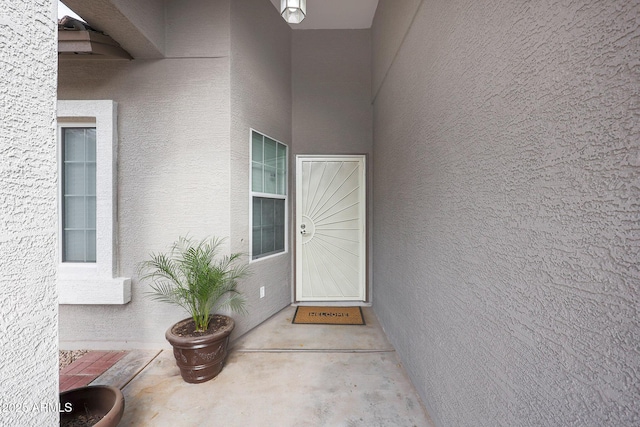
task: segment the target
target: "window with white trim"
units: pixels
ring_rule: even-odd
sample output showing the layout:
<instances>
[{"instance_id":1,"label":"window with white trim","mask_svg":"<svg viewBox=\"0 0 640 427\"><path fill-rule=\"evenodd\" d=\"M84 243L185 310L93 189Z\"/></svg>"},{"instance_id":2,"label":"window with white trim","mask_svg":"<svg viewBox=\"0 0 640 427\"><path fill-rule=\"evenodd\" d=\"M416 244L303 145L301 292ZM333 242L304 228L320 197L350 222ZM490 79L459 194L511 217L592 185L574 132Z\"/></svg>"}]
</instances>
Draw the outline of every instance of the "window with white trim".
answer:
<instances>
[{"instance_id":1,"label":"window with white trim","mask_svg":"<svg viewBox=\"0 0 640 427\"><path fill-rule=\"evenodd\" d=\"M62 232L61 236L62 254L62 262L96 262L96 131L95 126L87 127L80 124L61 124L60 134L61 164L61 198Z\"/></svg>"},{"instance_id":2,"label":"window with white trim","mask_svg":"<svg viewBox=\"0 0 640 427\"><path fill-rule=\"evenodd\" d=\"M287 251L287 186L288 150L286 145L256 131L251 129L251 256L253 260Z\"/></svg>"},{"instance_id":3,"label":"window with white trim","mask_svg":"<svg viewBox=\"0 0 640 427\"><path fill-rule=\"evenodd\" d=\"M125 304L131 300L131 282L129 278L117 277L116 237L117 229L116 207L117 153L117 104L111 100L77 101L60 100L58 104L59 228L58 296L60 304Z\"/></svg>"}]
</instances>

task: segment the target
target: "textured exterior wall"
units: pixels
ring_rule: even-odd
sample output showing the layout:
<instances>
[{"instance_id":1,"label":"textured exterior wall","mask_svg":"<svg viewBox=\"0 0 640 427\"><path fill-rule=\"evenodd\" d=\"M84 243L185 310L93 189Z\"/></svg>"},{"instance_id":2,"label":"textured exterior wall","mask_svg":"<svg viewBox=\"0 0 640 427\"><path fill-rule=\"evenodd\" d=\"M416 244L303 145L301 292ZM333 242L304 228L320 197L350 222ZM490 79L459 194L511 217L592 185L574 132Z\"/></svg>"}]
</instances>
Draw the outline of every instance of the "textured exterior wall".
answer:
<instances>
[{"instance_id":1,"label":"textured exterior wall","mask_svg":"<svg viewBox=\"0 0 640 427\"><path fill-rule=\"evenodd\" d=\"M164 52L165 48L165 13L163 1L157 0L138 0L134 1L126 0L107 0L116 6L139 31L152 43L153 43L160 52Z\"/></svg>"},{"instance_id":2,"label":"textured exterior wall","mask_svg":"<svg viewBox=\"0 0 640 427\"><path fill-rule=\"evenodd\" d=\"M291 151L291 30L267 0L234 0L231 4L231 185L230 189L231 207L231 250L250 254L249 235L250 231L249 206L250 127L288 145ZM235 337L259 324L291 302L291 277L292 247L289 241L289 251L274 257L251 262L252 276L243 282L245 294L248 298L248 316L237 317ZM265 285L265 298L259 299L259 289ZM293 188L290 180L289 191ZM289 208L293 204L290 197Z\"/></svg>"},{"instance_id":3,"label":"textured exterior wall","mask_svg":"<svg viewBox=\"0 0 640 427\"><path fill-rule=\"evenodd\" d=\"M374 104L375 310L438 426L640 426L640 317L640 272L637 265L640 254L640 107L640 1L552 1L529 2L423 1ZM381 0L381 7L389 6L392 0Z\"/></svg>"},{"instance_id":4,"label":"textured exterior wall","mask_svg":"<svg viewBox=\"0 0 640 427\"><path fill-rule=\"evenodd\" d=\"M372 140L371 70L371 32L367 30L302 30L293 32L292 52L293 134L296 154L367 154L371 152Z\"/></svg>"},{"instance_id":5,"label":"textured exterior wall","mask_svg":"<svg viewBox=\"0 0 640 427\"><path fill-rule=\"evenodd\" d=\"M88 346L116 346L125 341L132 347L138 342L164 343L164 332L172 323L187 316L181 309L153 301L144 295L148 287L138 284L137 264L147 258L150 252L164 250L182 234L200 238L210 235L229 236L229 58L203 59L112 61L60 61L59 99L112 99L118 103L119 146L118 181L118 276L132 278L132 301L124 306L60 306L60 337L63 347L66 341L96 341ZM95 322L96 314L109 322Z\"/></svg>"},{"instance_id":6,"label":"textured exterior wall","mask_svg":"<svg viewBox=\"0 0 640 427\"><path fill-rule=\"evenodd\" d=\"M118 275L132 278L132 302L123 306L60 306L60 338L62 347L143 347L149 345L165 344L164 333L172 323L187 316L181 309L154 301L143 295L148 288L138 283L137 267L151 252L164 250L181 235L187 234L199 238L211 235L229 236L230 223L229 196L229 128L229 56L217 58L208 57L155 60L112 61L60 61L59 74L59 99L112 99L118 103L119 151L118 176ZM229 41L228 26L214 28L205 8L193 25L197 30L177 26L176 31L199 31L204 34L212 34L217 28L216 38ZM172 39L184 36L167 30L168 45L175 45ZM203 46L202 57L209 52Z\"/></svg>"},{"instance_id":7,"label":"textured exterior wall","mask_svg":"<svg viewBox=\"0 0 640 427\"><path fill-rule=\"evenodd\" d=\"M372 42L375 48L372 57L372 92L374 98L377 94L390 68L411 24L416 11L422 0L403 0L387 1L381 0L378 4L371 29L372 37Z\"/></svg>"},{"instance_id":8,"label":"textured exterior wall","mask_svg":"<svg viewBox=\"0 0 640 427\"><path fill-rule=\"evenodd\" d=\"M165 32L168 36L166 42L165 56L170 58L179 57L228 57L230 53L230 7L229 0L165 0L166 10L165 15L166 23Z\"/></svg>"},{"instance_id":9,"label":"textured exterior wall","mask_svg":"<svg viewBox=\"0 0 640 427\"><path fill-rule=\"evenodd\" d=\"M0 95L0 349L0 426L56 425L58 421L57 321L56 262L56 150L55 137L56 39L55 13L56 5L50 0L41 2L23 1L5 2L0 13L0 69L3 84Z\"/></svg>"},{"instance_id":10,"label":"textured exterior wall","mask_svg":"<svg viewBox=\"0 0 640 427\"><path fill-rule=\"evenodd\" d=\"M125 306L62 306L60 312L60 334L62 347L142 347L164 344L164 332L173 322L186 316L182 310L145 298L146 287L138 285L136 267L152 251L163 250L180 235L229 237L227 249L249 253L249 213L249 126L253 127L290 144L291 120L290 29L268 3L234 1L232 9L228 0L212 2L191 1L167 2L166 47L170 59L122 61L63 61L60 65L59 99L113 99L119 106L119 207L119 275L132 278L132 302ZM235 338L254 327L289 303L291 291L291 257L289 253L275 258L254 263L252 276L240 285L249 300L248 316L236 316ZM265 285L267 297L259 299L259 287ZM110 322L94 322L96 313Z\"/></svg>"},{"instance_id":11,"label":"textured exterior wall","mask_svg":"<svg viewBox=\"0 0 640 427\"><path fill-rule=\"evenodd\" d=\"M293 112L292 132L293 140L292 160L299 154L367 154L367 191L368 211L367 226L371 235L373 225L372 210L372 172L373 110L371 103L371 30L295 30L292 36L292 80ZM368 301L372 300L372 284L371 263L368 263ZM367 242L369 259L372 253L371 239ZM292 182L295 187L295 168ZM293 195L293 206L295 209L295 195ZM295 228L295 217L292 222Z\"/></svg>"}]
</instances>

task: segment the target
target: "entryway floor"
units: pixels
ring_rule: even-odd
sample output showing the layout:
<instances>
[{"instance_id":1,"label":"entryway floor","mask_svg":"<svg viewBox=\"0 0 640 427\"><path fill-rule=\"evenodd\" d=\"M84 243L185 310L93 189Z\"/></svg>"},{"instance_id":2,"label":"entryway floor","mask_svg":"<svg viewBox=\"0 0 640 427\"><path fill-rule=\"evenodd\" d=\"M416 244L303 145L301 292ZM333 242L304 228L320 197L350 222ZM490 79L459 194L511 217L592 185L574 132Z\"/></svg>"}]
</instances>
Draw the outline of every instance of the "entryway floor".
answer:
<instances>
[{"instance_id":1,"label":"entryway floor","mask_svg":"<svg viewBox=\"0 0 640 427\"><path fill-rule=\"evenodd\" d=\"M318 325L291 325L295 307L288 307L234 343L222 372L213 380L200 384L188 384L182 380L171 351L132 351L91 384L114 384L122 388L125 398L125 413L119 426L218 426L340 427L372 426L411 427L433 426L416 392L371 309L363 308L366 326Z\"/></svg>"}]
</instances>

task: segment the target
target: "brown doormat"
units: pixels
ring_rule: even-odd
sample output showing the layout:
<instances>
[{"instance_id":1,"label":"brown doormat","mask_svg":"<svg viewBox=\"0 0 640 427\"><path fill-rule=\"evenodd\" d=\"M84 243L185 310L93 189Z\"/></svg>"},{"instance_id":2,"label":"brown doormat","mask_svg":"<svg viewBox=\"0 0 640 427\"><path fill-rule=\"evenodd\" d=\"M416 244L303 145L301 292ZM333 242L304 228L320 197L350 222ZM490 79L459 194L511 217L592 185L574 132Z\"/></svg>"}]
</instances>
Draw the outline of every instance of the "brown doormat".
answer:
<instances>
[{"instance_id":1,"label":"brown doormat","mask_svg":"<svg viewBox=\"0 0 640 427\"><path fill-rule=\"evenodd\" d=\"M361 307L318 307L298 306L292 324L321 324L344 325L365 325L364 318L362 312Z\"/></svg>"}]
</instances>

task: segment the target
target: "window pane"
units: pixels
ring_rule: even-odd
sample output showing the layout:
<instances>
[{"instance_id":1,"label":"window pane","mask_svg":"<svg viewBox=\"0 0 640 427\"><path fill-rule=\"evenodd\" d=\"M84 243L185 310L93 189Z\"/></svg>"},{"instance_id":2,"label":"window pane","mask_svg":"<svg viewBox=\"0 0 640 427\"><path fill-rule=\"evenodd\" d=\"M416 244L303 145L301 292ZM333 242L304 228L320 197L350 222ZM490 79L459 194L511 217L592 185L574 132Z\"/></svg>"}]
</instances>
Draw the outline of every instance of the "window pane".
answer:
<instances>
[{"instance_id":1,"label":"window pane","mask_svg":"<svg viewBox=\"0 0 640 427\"><path fill-rule=\"evenodd\" d=\"M273 168L275 168L277 164L277 142L269 138L265 137L264 148L264 164Z\"/></svg>"},{"instance_id":2,"label":"window pane","mask_svg":"<svg viewBox=\"0 0 640 427\"><path fill-rule=\"evenodd\" d=\"M284 171L286 168L286 148L287 147L282 144L277 144L277 168Z\"/></svg>"},{"instance_id":3,"label":"window pane","mask_svg":"<svg viewBox=\"0 0 640 427\"><path fill-rule=\"evenodd\" d=\"M253 232L253 245L252 252L254 256L254 257L258 256L262 254L261 235L261 228L259 227L254 227Z\"/></svg>"},{"instance_id":4,"label":"window pane","mask_svg":"<svg viewBox=\"0 0 640 427\"><path fill-rule=\"evenodd\" d=\"M276 184L276 169L272 167L266 166L264 168L264 192L269 193L276 194L277 187Z\"/></svg>"},{"instance_id":5,"label":"window pane","mask_svg":"<svg viewBox=\"0 0 640 427\"><path fill-rule=\"evenodd\" d=\"M253 131L252 136L252 160L256 162L263 162L263 136Z\"/></svg>"},{"instance_id":6,"label":"window pane","mask_svg":"<svg viewBox=\"0 0 640 427\"><path fill-rule=\"evenodd\" d=\"M74 231L64 231L63 236L64 239L63 244L64 250L63 257L63 261L70 262L85 262L85 231Z\"/></svg>"},{"instance_id":7,"label":"window pane","mask_svg":"<svg viewBox=\"0 0 640 427\"><path fill-rule=\"evenodd\" d=\"M253 227L260 227L262 223L261 219L262 213L262 198L253 197Z\"/></svg>"},{"instance_id":8,"label":"window pane","mask_svg":"<svg viewBox=\"0 0 640 427\"><path fill-rule=\"evenodd\" d=\"M262 253L269 253L275 251L275 244L274 227L266 227L262 229Z\"/></svg>"},{"instance_id":9,"label":"window pane","mask_svg":"<svg viewBox=\"0 0 640 427\"><path fill-rule=\"evenodd\" d=\"M274 200L274 224L278 226L284 226L285 216L285 201L281 199L278 199Z\"/></svg>"},{"instance_id":10,"label":"window pane","mask_svg":"<svg viewBox=\"0 0 640 427\"><path fill-rule=\"evenodd\" d=\"M85 262L96 262L96 231L92 230L88 230L86 233L86 257Z\"/></svg>"},{"instance_id":11,"label":"window pane","mask_svg":"<svg viewBox=\"0 0 640 427\"><path fill-rule=\"evenodd\" d=\"M283 170L278 170L277 173L277 190L276 194L283 195L287 194L286 193L286 174Z\"/></svg>"},{"instance_id":12,"label":"window pane","mask_svg":"<svg viewBox=\"0 0 640 427\"><path fill-rule=\"evenodd\" d=\"M285 243L285 200L275 200L275 216L274 221L275 225L274 232L274 236L275 240L274 245L274 250L279 251L284 251Z\"/></svg>"},{"instance_id":13,"label":"window pane","mask_svg":"<svg viewBox=\"0 0 640 427\"><path fill-rule=\"evenodd\" d=\"M276 194L282 195L286 195L286 172L287 168L286 161L286 147L282 144L277 144L277 176L276 183L277 185L276 190Z\"/></svg>"},{"instance_id":14,"label":"window pane","mask_svg":"<svg viewBox=\"0 0 640 427\"><path fill-rule=\"evenodd\" d=\"M277 251L284 251L284 227L282 226L276 226L275 229L275 248L273 248Z\"/></svg>"},{"instance_id":15,"label":"window pane","mask_svg":"<svg viewBox=\"0 0 640 427\"><path fill-rule=\"evenodd\" d=\"M87 196L85 199L87 216L86 217L86 228L96 230L96 196Z\"/></svg>"},{"instance_id":16,"label":"window pane","mask_svg":"<svg viewBox=\"0 0 640 427\"><path fill-rule=\"evenodd\" d=\"M264 189L263 184L263 167L260 163L254 162L252 164L252 191L259 192L263 192Z\"/></svg>"},{"instance_id":17,"label":"window pane","mask_svg":"<svg viewBox=\"0 0 640 427\"><path fill-rule=\"evenodd\" d=\"M272 227L274 224L274 199L262 198L262 211L261 215L262 221L262 227Z\"/></svg>"},{"instance_id":18,"label":"window pane","mask_svg":"<svg viewBox=\"0 0 640 427\"><path fill-rule=\"evenodd\" d=\"M63 128L64 154L64 161L79 161L83 162L85 159L85 129L81 128Z\"/></svg>"},{"instance_id":19,"label":"window pane","mask_svg":"<svg viewBox=\"0 0 640 427\"><path fill-rule=\"evenodd\" d=\"M96 162L96 132L95 128L85 129L86 145L86 161L92 162Z\"/></svg>"},{"instance_id":20,"label":"window pane","mask_svg":"<svg viewBox=\"0 0 640 427\"><path fill-rule=\"evenodd\" d=\"M284 251L285 245L285 212L286 204L284 199L275 199L254 197L253 202L253 241L252 254L254 259L260 256Z\"/></svg>"},{"instance_id":21,"label":"window pane","mask_svg":"<svg viewBox=\"0 0 640 427\"><path fill-rule=\"evenodd\" d=\"M86 195L96 195L96 163L87 163L85 168L86 180Z\"/></svg>"},{"instance_id":22,"label":"window pane","mask_svg":"<svg viewBox=\"0 0 640 427\"><path fill-rule=\"evenodd\" d=\"M85 167L84 163L65 163L64 166L65 169L64 174L64 193L67 195L85 195Z\"/></svg>"},{"instance_id":23,"label":"window pane","mask_svg":"<svg viewBox=\"0 0 640 427\"><path fill-rule=\"evenodd\" d=\"M84 196L64 196L64 229L84 229L86 225L85 222L85 200Z\"/></svg>"}]
</instances>

